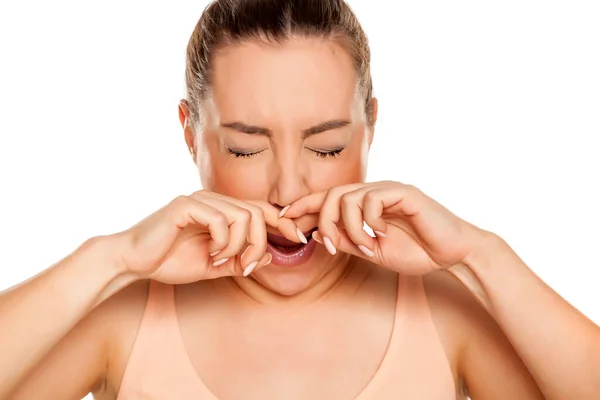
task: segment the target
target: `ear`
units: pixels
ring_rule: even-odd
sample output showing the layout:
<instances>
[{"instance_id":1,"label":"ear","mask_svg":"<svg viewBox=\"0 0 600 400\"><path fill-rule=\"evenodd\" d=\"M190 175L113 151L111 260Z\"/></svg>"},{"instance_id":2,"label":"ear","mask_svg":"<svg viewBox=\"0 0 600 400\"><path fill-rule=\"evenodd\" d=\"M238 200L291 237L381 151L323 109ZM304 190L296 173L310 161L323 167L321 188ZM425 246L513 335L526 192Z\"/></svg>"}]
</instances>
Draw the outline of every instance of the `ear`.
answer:
<instances>
[{"instance_id":1,"label":"ear","mask_svg":"<svg viewBox=\"0 0 600 400\"><path fill-rule=\"evenodd\" d=\"M377 98L373 97L369 102L367 106L367 119L370 130L369 145L371 145L373 140L374 134L374 129L376 124L378 113L378 102Z\"/></svg>"},{"instance_id":2,"label":"ear","mask_svg":"<svg viewBox=\"0 0 600 400\"><path fill-rule=\"evenodd\" d=\"M184 131L184 136L186 144L192 156L195 156L195 133L193 130L193 124L191 124L190 113L187 101L184 99L180 100L178 109L179 113L179 119L181 124Z\"/></svg>"}]
</instances>

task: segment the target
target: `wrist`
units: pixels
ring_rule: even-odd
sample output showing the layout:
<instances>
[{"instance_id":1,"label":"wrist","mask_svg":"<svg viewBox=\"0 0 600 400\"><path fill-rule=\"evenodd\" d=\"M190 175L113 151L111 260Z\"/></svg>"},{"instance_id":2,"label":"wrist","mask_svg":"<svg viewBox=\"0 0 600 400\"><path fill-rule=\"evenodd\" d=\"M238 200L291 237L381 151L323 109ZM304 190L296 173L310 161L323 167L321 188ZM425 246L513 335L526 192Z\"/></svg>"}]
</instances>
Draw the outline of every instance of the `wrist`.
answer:
<instances>
[{"instance_id":1,"label":"wrist","mask_svg":"<svg viewBox=\"0 0 600 400\"><path fill-rule=\"evenodd\" d=\"M491 232L480 229L477 229L475 233L472 236L472 244L471 249L462 261L463 264L476 275L480 276L486 272L489 268L493 268L493 262L491 261L498 259L499 255L506 252L508 246L504 240L499 236Z\"/></svg>"},{"instance_id":2,"label":"wrist","mask_svg":"<svg viewBox=\"0 0 600 400\"><path fill-rule=\"evenodd\" d=\"M110 279L114 279L122 275L127 273L125 266L120 260L120 248L121 246L117 237L112 235L96 236L88 239L80 245L74 253L74 257L84 260L88 266L96 272L101 273Z\"/></svg>"},{"instance_id":3,"label":"wrist","mask_svg":"<svg viewBox=\"0 0 600 400\"><path fill-rule=\"evenodd\" d=\"M493 264L491 261L495 259L503 244L503 240L498 236L490 232L475 227L470 236L471 249L462 261L448 268L448 272L460 281L479 301L486 310L490 311L490 301L487 294L485 281L490 275L488 270L493 268Z\"/></svg>"},{"instance_id":4,"label":"wrist","mask_svg":"<svg viewBox=\"0 0 600 400\"><path fill-rule=\"evenodd\" d=\"M75 252L73 256L84 264L89 275L94 275L103 282L96 304L98 304L135 281L140 280L140 277L128 271L121 257L123 245L119 235L95 236L85 241Z\"/></svg>"}]
</instances>

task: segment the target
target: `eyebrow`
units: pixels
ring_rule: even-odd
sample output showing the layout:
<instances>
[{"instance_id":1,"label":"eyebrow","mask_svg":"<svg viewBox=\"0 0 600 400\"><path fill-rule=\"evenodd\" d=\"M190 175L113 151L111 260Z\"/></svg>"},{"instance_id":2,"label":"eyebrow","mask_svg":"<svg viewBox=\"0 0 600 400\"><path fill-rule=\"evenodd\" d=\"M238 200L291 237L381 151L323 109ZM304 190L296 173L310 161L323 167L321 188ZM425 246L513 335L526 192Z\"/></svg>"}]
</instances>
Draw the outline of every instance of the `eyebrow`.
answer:
<instances>
[{"instance_id":1,"label":"eyebrow","mask_svg":"<svg viewBox=\"0 0 600 400\"><path fill-rule=\"evenodd\" d=\"M302 130L303 138L331 130L342 128L350 124L350 121L341 119L335 119L326 121L312 127ZM232 129L242 133L270 136L272 135L272 130L262 127L247 124L240 122L233 122L231 123L222 123L221 127Z\"/></svg>"}]
</instances>

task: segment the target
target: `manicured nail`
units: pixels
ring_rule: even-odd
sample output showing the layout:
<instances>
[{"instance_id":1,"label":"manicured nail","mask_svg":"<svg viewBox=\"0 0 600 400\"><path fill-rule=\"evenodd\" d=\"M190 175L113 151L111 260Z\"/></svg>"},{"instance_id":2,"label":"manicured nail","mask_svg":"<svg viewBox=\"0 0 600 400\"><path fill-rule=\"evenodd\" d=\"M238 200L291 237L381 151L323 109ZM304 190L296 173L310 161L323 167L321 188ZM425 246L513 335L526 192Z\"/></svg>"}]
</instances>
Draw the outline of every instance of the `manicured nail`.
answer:
<instances>
[{"instance_id":1,"label":"manicured nail","mask_svg":"<svg viewBox=\"0 0 600 400\"><path fill-rule=\"evenodd\" d=\"M326 248L331 255L335 255L337 251L335 247L331 241L328 237L323 237L323 241Z\"/></svg>"},{"instance_id":2,"label":"manicured nail","mask_svg":"<svg viewBox=\"0 0 600 400\"><path fill-rule=\"evenodd\" d=\"M323 244L323 242L319 235L318 231L313 231L312 236L313 240L321 244Z\"/></svg>"},{"instance_id":3,"label":"manicured nail","mask_svg":"<svg viewBox=\"0 0 600 400\"><path fill-rule=\"evenodd\" d=\"M296 232L298 237L303 244L307 244L308 243L306 238L302 231L298 228L297 227Z\"/></svg>"},{"instance_id":4,"label":"manicured nail","mask_svg":"<svg viewBox=\"0 0 600 400\"><path fill-rule=\"evenodd\" d=\"M268 254L268 258L266 262L263 265L263 267L269 265L272 261L272 255L270 253L266 253Z\"/></svg>"},{"instance_id":5,"label":"manicured nail","mask_svg":"<svg viewBox=\"0 0 600 400\"><path fill-rule=\"evenodd\" d=\"M369 257L373 257L374 255L374 253L369 249L366 246L362 245L358 245L359 249L366 255Z\"/></svg>"},{"instance_id":6,"label":"manicured nail","mask_svg":"<svg viewBox=\"0 0 600 400\"><path fill-rule=\"evenodd\" d=\"M387 236L384 232L378 231L374 231L375 234L380 237L386 238Z\"/></svg>"},{"instance_id":7,"label":"manicured nail","mask_svg":"<svg viewBox=\"0 0 600 400\"><path fill-rule=\"evenodd\" d=\"M225 258L225 259L220 260L213 263L213 266L216 267L217 267L224 264L225 263L229 260L229 258Z\"/></svg>"},{"instance_id":8,"label":"manicured nail","mask_svg":"<svg viewBox=\"0 0 600 400\"><path fill-rule=\"evenodd\" d=\"M209 254L211 255L209 256L213 257L215 256L219 253L220 253L221 250L218 250Z\"/></svg>"},{"instance_id":9,"label":"manicured nail","mask_svg":"<svg viewBox=\"0 0 600 400\"><path fill-rule=\"evenodd\" d=\"M243 276L247 276L255 269L258 264L257 260L249 265L244 269Z\"/></svg>"},{"instance_id":10,"label":"manicured nail","mask_svg":"<svg viewBox=\"0 0 600 400\"><path fill-rule=\"evenodd\" d=\"M279 214L279 218L282 218L287 211L288 211L291 206L292 205L288 205L286 206L281 210Z\"/></svg>"}]
</instances>

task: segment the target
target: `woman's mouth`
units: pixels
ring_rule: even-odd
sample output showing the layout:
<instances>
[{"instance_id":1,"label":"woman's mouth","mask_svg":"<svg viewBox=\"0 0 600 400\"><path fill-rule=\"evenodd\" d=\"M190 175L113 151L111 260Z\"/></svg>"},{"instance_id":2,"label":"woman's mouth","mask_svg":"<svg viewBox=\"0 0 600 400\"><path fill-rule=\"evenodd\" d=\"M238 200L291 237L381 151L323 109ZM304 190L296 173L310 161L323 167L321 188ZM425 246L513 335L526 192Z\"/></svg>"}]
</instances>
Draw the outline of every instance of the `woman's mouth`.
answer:
<instances>
[{"instance_id":1,"label":"woman's mouth","mask_svg":"<svg viewBox=\"0 0 600 400\"><path fill-rule=\"evenodd\" d=\"M307 240L307 244L293 242L282 236L267 233L267 250L272 256L272 263L281 266L289 266L289 267L302 265L309 260L316 246L316 242L312 238L312 233L315 229L305 233Z\"/></svg>"}]
</instances>

